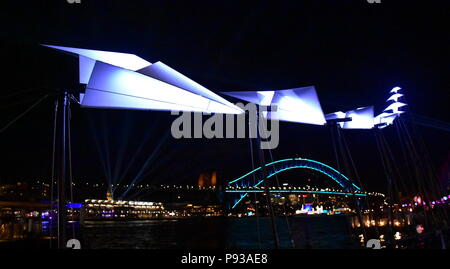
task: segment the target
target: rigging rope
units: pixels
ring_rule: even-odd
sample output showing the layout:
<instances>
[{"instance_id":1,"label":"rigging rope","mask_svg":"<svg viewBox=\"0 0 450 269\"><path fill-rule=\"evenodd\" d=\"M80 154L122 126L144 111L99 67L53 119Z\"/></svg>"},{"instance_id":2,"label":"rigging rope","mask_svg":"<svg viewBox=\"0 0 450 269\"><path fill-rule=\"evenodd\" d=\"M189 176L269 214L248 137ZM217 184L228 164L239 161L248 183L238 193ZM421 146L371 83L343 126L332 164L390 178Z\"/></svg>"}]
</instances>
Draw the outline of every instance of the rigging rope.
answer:
<instances>
[{"instance_id":1,"label":"rigging rope","mask_svg":"<svg viewBox=\"0 0 450 269\"><path fill-rule=\"evenodd\" d=\"M68 131L68 152L69 168L69 172L70 196L70 200L73 204L73 179L72 160L71 139L71 99L69 98L67 102L68 118L67 133ZM71 214L72 220L72 238L75 238L75 229L74 218L73 209Z\"/></svg>"},{"instance_id":2,"label":"rigging rope","mask_svg":"<svg viewBox=\"0 0 450 269\"><path fill-rule=\"evenodd\" d=\"M392 175L388 167L388 162L386 159L386 154L383 147L379 136L381 132L381 130L375 129L375 133L374 131L378 151L379 151L380 156L383 168L387 182L387 186L388 208L388 224L389 240L392 241L393 235L392 225L393 221L392 214L392 207L393 203L392 198L393 198L392 191Z\"/></svg>"},{"instance_id":3,"label":"rigging rope","mask_svg":"<svg viewBox=\"0 0 450 269\"><path fill-rule=\"evenodd\" d=\"M254 193L255 207L255 213L257 224L257 231L258 243L260 249L261 247L261 241L260 228L259 217L258 208L259 204L257 198L257 193ZM249 144L251 156L252 170L252 172L255 168L254 161L254 156L253 147L252 138L249 137ZM253 181L253 185L257 185L257 181L255 173L252 173Z\"/></svg>"},{"instance_id":4,"label":"rigging rope","mask_svg":"<svg viewBox=\"0 0 450 269\"><path fill-rule=\"evenodd\" d=\"M48 94L46 94L36 102L33 104L23 112L17 116L17 117L12 120L1 129L0 128L0 133L4 132L6 129L22 117L30 111L45 99L50 95Z\"/></svg>"},{"instance_id":5,"label":"rigging rope","mask_svg":"<svg viewBox=\"0 0 450 269\"><path fill-rule=\"evenodd\" d=\"M287 212L286 207L284 202L282 203L284 214L285 219L291 244L294 249L295 247L295 243L292 236L292 232L286 212ZM274 163L274 159L272 153L272 149L270 148L268 149L269 153L269 154L273 168L275 169ZM278 177L278 173L275 173L275 180L278 188L280 189L280 186ZM268 137L267 132L267 127L266 125L263 129L265 133L265 137ZM264 155L264 152L263 153Z\"/></svg>"},{"instance_id":6,"label":"rigging rope","mask_svg":"<svg viewBox=\"0 0 450 269\"><path fill-rule=\"evenodd\" d=\"M361 188L361 192L365 189L360 180L358 171L354 162L350 151L344 135L340 130L339 126L336 124L337 142L340 150L340 152L343 160L344 166L349 177L356 178L357 182ZM364 225L363 217L361 211L361 206L358 202L358 198L353 194L353 201L356 207L356 215L361 226L364 238L367 239L367 232ZM337 148L335 144L334 137L334 133L332 129L333 148ZM350 159L350 164L354 173L354 177L349 166L348 159ZM335 149L335 154L337 161L335 162L339 163L338 155ZM364 199L369 208L369 204L367 196ZM371 215L370 209L368 214L369 220L373 218ZM376 228L376 232L378 235L378 231Z\"/></svg>"},{"instance_id":7,"label":"rigging rope","mask_svg":"<svg viewBox=\"0 0 450 269\"><path fill-rule=\"evenodd\" d=\"M52 210L53 212L54 204L54 193L55 171L55 166L56 144L57 125L58 113L58 108L59 102L56 98L54 112L53 136L52 153L51 174L50 195L50 203L49 220L50 226L49 224L50 245L50 249L52 248L53 234L53 218L51 215Z\"/></svg>"}]
</instances>

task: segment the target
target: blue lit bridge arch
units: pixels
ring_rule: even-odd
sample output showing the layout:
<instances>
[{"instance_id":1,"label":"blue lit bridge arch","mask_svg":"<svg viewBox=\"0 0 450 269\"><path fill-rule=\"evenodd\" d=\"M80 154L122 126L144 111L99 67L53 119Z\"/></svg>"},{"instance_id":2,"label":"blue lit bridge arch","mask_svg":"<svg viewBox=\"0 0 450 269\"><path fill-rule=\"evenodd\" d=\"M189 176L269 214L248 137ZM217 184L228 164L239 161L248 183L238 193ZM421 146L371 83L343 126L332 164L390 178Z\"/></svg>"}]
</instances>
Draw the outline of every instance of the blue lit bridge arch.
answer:
<instances>
[{"instance_id":1,"label":"blue lit bridge arch","mask_svg":"<svg viewBox=\"0 0 450 269\"><path fill-rule=\"evenodd\" d=\"M307 169L319 172L327 176L327 178L331 179L340 186L343 191L335 192L329 192L338 195L351 195L357 193L356 195L365 196L365 194L360 194L361 189L348 178L340 172L324 163L309 159L301 158L290 158L276 161L266 164L267 178L268 179L281 172L292 169ZM231 193L241 193L241 198L234 202L233 208L247 196L249 192L264 192L260 190L246 190L245 187L254 188L259 187L263 182L261 171L262 167L258 167L240 177L229 182L226 192ZM293 192L316 193L327 193L326 191L290 190L292 191L277 190L276 190L270 192Z\"/></svg>"}]
</instances>

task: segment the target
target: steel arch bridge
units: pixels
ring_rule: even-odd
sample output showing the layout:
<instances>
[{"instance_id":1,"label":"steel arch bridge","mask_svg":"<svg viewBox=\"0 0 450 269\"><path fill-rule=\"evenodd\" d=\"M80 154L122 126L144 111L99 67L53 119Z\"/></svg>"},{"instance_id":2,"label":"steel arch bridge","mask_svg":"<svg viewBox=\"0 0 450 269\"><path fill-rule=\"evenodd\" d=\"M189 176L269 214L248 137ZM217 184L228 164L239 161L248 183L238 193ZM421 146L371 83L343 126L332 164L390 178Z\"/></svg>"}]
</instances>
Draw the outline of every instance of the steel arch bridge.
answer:
<instances>
[{"instance_id":1,"label":"steel arch bridge","mask_svg":"<svg viewBox=\"0 0 450 269\"><path fill-rule=\"evenodd\" d=\"M281 172L292 169L307 169L319 172L336 182L345 192L338 192L335 194L348 195L362 190L348 178L340 172L324 163L309 159L301 158L290 158L271 162L265 165L267 173L266 180ZM228 183L228 188L233 187L248 187L255 188L262 184L264 180L262 177L262 167L259 167ZM248 195L248 191L244 191L226 190L226 192L233 193L241 193L241 197L234 203L233 208L238 204Z\"/></svg>"}]
</instances>

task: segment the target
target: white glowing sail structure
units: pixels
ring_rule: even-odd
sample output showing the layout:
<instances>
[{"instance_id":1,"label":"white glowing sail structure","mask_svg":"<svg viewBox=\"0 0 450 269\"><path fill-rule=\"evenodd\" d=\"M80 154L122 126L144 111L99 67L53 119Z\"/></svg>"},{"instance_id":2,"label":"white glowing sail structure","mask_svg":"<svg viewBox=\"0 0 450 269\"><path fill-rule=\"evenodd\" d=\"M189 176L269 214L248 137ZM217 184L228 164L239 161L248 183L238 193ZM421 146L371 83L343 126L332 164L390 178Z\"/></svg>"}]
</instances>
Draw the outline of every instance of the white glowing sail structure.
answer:
<instances>
[{"instance_id":1,"label":"white glowing sail structure","mask_svg":"<svg viewBox=\"0 0 450 269\"><path fill-rule=\"evenodd\" d=\"M340 127L346 129L370 129L374 127L374 106L369 106L367 107L363 107L348 111L344 112L340 111L331 113L325 115L327 121L336 120Z\"/></svg>"},{"instance_id":2,"label":"white glowing sail structure","mask_svg":"<svg viewBox=\"0 0 450 269\"><path fill-rule=\"evenodd\" d=\"M319 125L324 125L326 122L315 88L313 86L307 87L269 91L252 91L230 92L223 92L223 94L256 104L266 106L276 105L276 111L269 111L265 116L271 119L277 119L281 121L285 121Z\"/></svg>"},{"instance_id":3,"label":"white glowing sail structure","mask_svg":"<svg viewBox=\"0 0 450 269\"><path fill-rule=\"evenodd\" d=\"M403 113L406 112L398 109L407 106L407 105L408 104L397 101L401 98L405 96L404 95L398 92L402 89L399 87L394 87L390 92L392 95L387 99L387 103L388 102L392 101L392 103L385 108L381 114L377 115L374 119L374 123L377 127L381 129L393 124L394 120L398 117Z\"/></svg>"},{"instance_id":4,"label":"white glowing sail structure","mask_svg":"<svg viewBox=\"0 0 450 269\"><path fill-rule=\"evenodd\" d=\"M79 83L87 84L86 92L80 96L81 106L87 107L124 109L186 111L216 113L239 114L244 112L243 110L175 70L160 62L153 64L133 54L122 53L85 49L45 45L45 46L75 54L79 56Z\"/></svg>"},{"instance_id":5,"label":"white glowing sail structure","mask_svg":"<svg viewBox=\"0 0 450 269\"><path fill-rule=\"evenodd\" d=\"M352 110L346 112L346 118L351 118L351 121L347 121L343 122L343 124L342 128L347 129L370 129L374 127L374 108L373 106L369 106L367 107L363 107Z\"/></svg>"}]
</instances>

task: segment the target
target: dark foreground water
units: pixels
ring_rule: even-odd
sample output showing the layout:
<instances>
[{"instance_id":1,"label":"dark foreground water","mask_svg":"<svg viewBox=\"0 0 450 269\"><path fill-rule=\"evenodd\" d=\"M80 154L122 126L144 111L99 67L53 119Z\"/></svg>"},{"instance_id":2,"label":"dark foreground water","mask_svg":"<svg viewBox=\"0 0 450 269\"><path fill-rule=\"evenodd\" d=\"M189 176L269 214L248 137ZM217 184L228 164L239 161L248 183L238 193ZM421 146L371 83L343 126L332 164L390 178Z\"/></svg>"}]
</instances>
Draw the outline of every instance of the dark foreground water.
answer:
<instances>
[{"instance_id":1,"label":"dark foreground water","mask_svg":"<svg viewBox=\"0 0 450 269\"><path fill-rule=\"evenodd\" d=\"M125 221L86 221L83 225L76 229L77 238L82 242L82 248L96 249L101 248L126 248L159 249L212 248L273 248L273 241L270 223L268 218L256 218L210 218L167 220ZM287 218L281 217L276 218L277 230L282 248L311 248L316 249L353 248L358 247L351 235L348 217L342 216L305 216L303 217L291 217Z\"/></svg>"}]
</instances>

